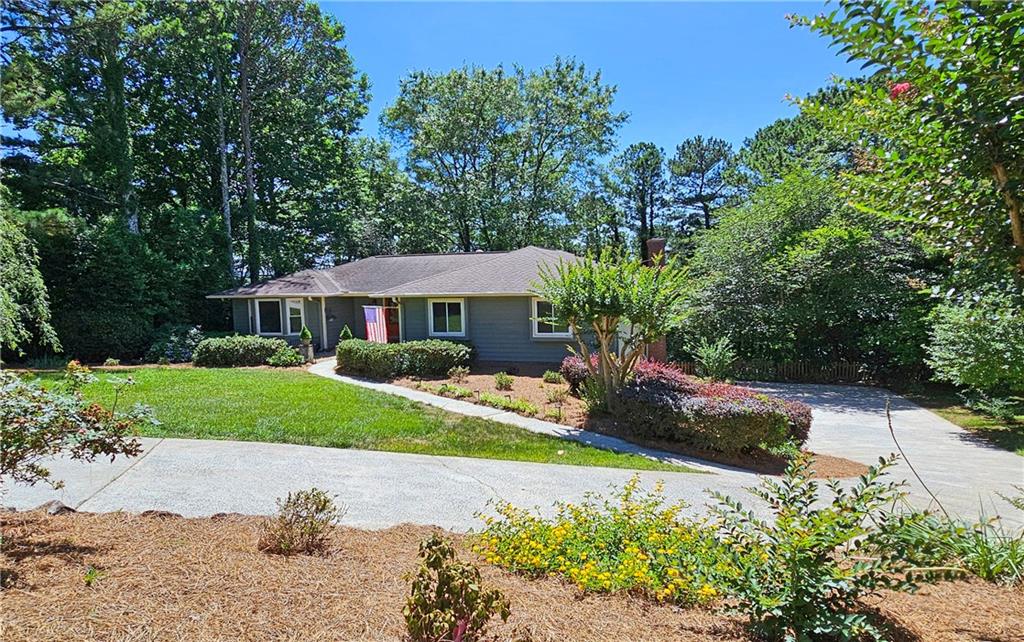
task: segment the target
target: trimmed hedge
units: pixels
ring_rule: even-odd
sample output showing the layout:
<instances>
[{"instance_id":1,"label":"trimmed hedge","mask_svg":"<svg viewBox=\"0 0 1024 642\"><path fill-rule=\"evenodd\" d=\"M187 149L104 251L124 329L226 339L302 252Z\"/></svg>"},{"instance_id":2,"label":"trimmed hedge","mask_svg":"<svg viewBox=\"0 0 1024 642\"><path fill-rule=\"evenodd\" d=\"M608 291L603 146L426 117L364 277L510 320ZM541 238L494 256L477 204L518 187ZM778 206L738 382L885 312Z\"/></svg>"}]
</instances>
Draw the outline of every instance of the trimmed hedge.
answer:
<instances>
[{"instance_id":1,"label":"trimmed hedge","mask_svg":"<svg viewBox=\"0 0 1024 642\"><path fill-rule=\"evenodd\" d=\"M472 348L465 344L439 340L428 340L383 344L357 339L351 339L339 342L336 351L338 371L385 379L409 375L416 376L445 375L451 368L468 364L471 360Z\"/></svg>"},{"instance_id":2,"label":"trimmed hedge","mask_svg":"<svg viewBox=\"0 0 1024 642\"><path fill-rule=\"evenodd\" d=\"M770 447L781 446L789 440L789 419L783 401L766 395L723 397L692 396L660 385L645 386L631 385L622 390L618 406L620 417L637 435L688 443L698 447L729 453L750 450L761 446Z\"/></svg>"},{"instance_id":3,"label":"trimmed hedge","mask_svg":"<svg viewBox=\"0 0 1024 642\"><path fill-rule=\"evenodd\" d=\"M193 355L193 361L196 366L207 367L231 367L258 366L267 364L269 359L282 350L291 350L290 346L282 339L262 337L253 335L239 335L226 337L204 339L196 348Z\"/></svg>"}]
</instances>

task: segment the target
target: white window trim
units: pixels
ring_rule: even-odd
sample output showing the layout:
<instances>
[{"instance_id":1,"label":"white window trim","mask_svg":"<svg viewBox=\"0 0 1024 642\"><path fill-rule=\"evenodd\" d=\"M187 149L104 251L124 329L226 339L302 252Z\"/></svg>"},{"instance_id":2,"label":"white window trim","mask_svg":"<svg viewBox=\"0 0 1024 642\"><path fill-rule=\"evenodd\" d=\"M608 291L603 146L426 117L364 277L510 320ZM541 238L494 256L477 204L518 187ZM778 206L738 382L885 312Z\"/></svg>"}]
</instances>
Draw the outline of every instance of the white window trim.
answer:
<instances>
[{"instance_id":1,"label":"white window trim","mask_svg":"<svg viewBox=\"0 0 1024 642\"><path fill-rule=\"evenodd\" d=\"M255 299L254 308L254 315L256 327L256 334L260 335L275 336L281 336L285 333L283 331L285 328L285 320L282 316L282 310L285 306L282 305L281 299L275 298L261 298L259 299ZM260 315L259 304L262 302L271 302L276 303L278 307L279 317L281 320L281 324L282 332L263 332L260 326Z\"/></svg>"},{"instance_id":2,"label":"white window trim","mask_svg":"<svg viewBox=\"0 0 1024 642\"><path fill-rule=\"evenodd\" d=\"M538 297L531 298L531 312L530 316L531 324L531 332L532 338L539 339L571 339L573 336L571 329L566 332L559 332L543 333L539 332L539 321L537 317L537 304L541 302L547 302L546 300Z\"/></svg>"},{"instance_id":3,"label":"white window trim","mask_svg":"<svg viewBox=\"0 0 1024 642\"><path fill-rule=\"evenodd\" d=\"M463 298L428 298L427 302L428 332L429 336L436 337L465 337L468 323L466 300ZM462 328L462 332L436 332L434 328L432 307L434 303L459 303L461 312Z\"/></svg>"},{"instance_id":4,"label":"white window trim","mask_svg":"<svg viewBox=\"0 0 1024 642\"><path fill-rule=\"evenodd\" d=\"M283 329L287 331L283 333L289 336L296 336L301 334L301 328L306 325L305 317L304 304L302 299L288 298L286 301L284 309L284 324ZM291 306L297 303L300 314L300 328L298 332L291 332L290 322L291 314L290 316Z\"/></svg>"}]
</instances>

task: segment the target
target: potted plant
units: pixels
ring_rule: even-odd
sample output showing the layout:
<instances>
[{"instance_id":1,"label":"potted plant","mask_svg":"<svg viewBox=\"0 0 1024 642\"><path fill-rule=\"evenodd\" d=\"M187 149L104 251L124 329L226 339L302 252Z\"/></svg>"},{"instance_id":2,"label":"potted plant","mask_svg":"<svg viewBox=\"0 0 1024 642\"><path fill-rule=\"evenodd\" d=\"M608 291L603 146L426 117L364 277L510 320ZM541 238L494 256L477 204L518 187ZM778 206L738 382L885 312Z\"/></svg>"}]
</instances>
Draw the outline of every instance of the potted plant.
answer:
<instances>
[{"instance_id":1,"label":"potted plant","mask_svg":"<svg viewBox=\"0 0 1024 642\"><path fill-rule=\"evenodd\" d=\"M307 363L312 363L314 360L314 351L312 345L312 334L307 326L303 325L299 335L301 346L301 353Z\"/></svg>"}]
</instances>

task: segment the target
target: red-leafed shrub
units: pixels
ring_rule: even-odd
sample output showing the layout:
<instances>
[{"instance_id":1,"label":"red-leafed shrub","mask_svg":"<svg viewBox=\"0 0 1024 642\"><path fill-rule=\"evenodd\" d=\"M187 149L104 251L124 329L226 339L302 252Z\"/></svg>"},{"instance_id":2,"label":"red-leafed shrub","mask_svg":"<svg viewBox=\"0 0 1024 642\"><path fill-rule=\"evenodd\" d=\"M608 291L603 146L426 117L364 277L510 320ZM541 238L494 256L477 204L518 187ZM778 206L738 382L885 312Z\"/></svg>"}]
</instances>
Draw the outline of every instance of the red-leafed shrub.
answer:
<instances>
[{"instance_id":1,"label":"red-leafed shrub","mask_svg":"<svg viewBox=\"0 0 1024 642\"><path fill-rule=\"evenodd\" d=\"M791 439L801 446L808 440L812 421L812 409L808 404L796 401L783 400L785 411L789 420L789 434Z\"/></svg>"},{"instance_id":2,"label":"red-leafed shrub","mask_svg":"<svg viewBox=\"0 0 1024 642\"><path fill-rule=\"evenodd\" d=\"M675 364L645 359L637 362L634 369L633 380L635 384L641 386L660 385L676 391L692 395L696 395L702 383L694 377L687 375Z\"/></svg>"},{"instance_id":3,"label":"red-leafed shrub","mask_svg":"<svg viewBox=\"0 0 1024 642\"><path fill-rule=\"evenodd\" d=\"M580 356L572 355L564 358L559 370L559 372L569 385L569 392L574 395L579 395L582 389L583 383L589 375L589 371L583 360ZM597 361L597 355L591 355L591 361L596 367Z\"/></svg>"},{"instance_id":4,"label":"red-leafed shrub","mask_svg":"<svg viewBox=\"0 0 1024 642\"><path fill-rule=\"evenodd\" d=\"M739 452L761 447L773 447L782 445L788 440L789 420L782 401L765 395L753 396L739 396L734 398L693 396L662 386L639 386L634 384L624 388L620 396L619 416L637 435L688 443L701 448L725 452Z\"/></svg>"}]
</instances>

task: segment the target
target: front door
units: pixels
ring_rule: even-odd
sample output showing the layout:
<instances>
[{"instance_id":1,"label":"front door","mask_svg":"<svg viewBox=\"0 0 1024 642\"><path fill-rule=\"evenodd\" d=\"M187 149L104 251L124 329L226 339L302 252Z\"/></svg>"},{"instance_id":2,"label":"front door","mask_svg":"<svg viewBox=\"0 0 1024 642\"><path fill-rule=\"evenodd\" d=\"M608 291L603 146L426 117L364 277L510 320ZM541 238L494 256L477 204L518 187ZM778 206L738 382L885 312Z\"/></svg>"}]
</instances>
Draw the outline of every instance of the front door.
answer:
<instances>
[{"instance_id":1,"label":"front door","mask_svg":"<svg viewBox=\"0 0 1024 642\"><path fill-rule=\"evenodd\" d=\"M390 303L388 306L383 308L387 332L388 343L397 343L401 341L400 326L400 308Z\"/></svg>"}]
</instances>

